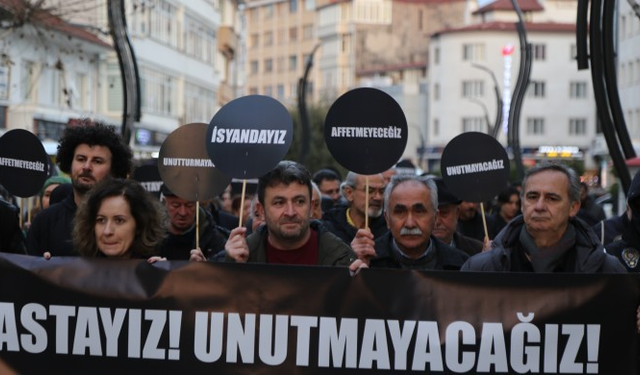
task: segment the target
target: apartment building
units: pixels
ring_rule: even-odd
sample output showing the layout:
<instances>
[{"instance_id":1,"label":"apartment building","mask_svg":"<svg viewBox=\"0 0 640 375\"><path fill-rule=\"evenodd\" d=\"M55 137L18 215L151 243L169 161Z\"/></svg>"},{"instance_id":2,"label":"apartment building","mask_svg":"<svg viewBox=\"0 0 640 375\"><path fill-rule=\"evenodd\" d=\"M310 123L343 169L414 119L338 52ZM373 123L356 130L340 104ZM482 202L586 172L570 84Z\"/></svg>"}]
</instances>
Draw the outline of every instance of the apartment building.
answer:
<instances>
[{"instance_id":1,"label":"apartment building","mask_svg":"<svg viewBox=\"0 0 640 375\"><path fill-rule=\"evenodd\" d=\"M490 72L496 77L498 90L508 103L516 83L520 55L518 37L513 20L503 21L494 15L489 15L497 8L495 3L477 10L474 15L479 22L462 28L443 30L433 35L430 47L431 55L429 75L430 92L429 103L430 112L427 132L429 169L438 169L441 151L451 139L464 132L473 131L487 132L489 125L493 125L497 112L497 100L494 90L495 85ZM556 12L548 5L567 6L569 2L544 1L544 7L534 0L522 8L527 19L539 21L525 22L529 40L533 48L533 60L531 77L520 115L520 141L524 162L530 164L540 159L561 158L568 160L584 160L586 168L594 168L592 143L596 133L596 110L589 70L577 71L575 59L575 24L564 22L563 12ZM502 124L498 140L506 146L506 120Z\"/></svg>"}]
</instances>

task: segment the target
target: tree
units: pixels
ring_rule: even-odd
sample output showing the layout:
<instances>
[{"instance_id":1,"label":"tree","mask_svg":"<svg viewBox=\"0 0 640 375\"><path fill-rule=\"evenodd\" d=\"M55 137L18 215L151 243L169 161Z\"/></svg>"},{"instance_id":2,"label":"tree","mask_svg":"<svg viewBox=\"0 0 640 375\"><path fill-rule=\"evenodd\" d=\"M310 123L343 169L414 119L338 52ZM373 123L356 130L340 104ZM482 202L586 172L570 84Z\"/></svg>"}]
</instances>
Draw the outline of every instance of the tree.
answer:
<instances>
[{"instance_id":1,"label":"tree","mask_svg":"<svg viewBox=\"0 0 640 375\"><path fill-rule=\"evenodd\" d=\"M309 152L305 165L312 173L322 168L328 167L332 167L340 171L343 177L346 175L346 169L339 164L333 157L327 147L324 138L324 123L328 109L326 107L312 106L308 108L310 129L310 143ZM290 112L294 123L293 141L291 147L285 157L285 159L299 161L302 147L302 136L301 123L299 114L296 110L295 112Z\"/></svg>"}]
</instances>

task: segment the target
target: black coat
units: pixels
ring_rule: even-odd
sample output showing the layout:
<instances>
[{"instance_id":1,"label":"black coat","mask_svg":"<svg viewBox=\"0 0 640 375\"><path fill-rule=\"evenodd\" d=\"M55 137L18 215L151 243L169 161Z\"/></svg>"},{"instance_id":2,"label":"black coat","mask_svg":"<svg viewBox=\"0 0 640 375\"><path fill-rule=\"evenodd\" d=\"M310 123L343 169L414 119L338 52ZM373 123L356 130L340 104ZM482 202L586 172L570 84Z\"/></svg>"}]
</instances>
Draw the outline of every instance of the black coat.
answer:
<instances>
[{"instance_id":1,"label":"black coat","mask_svg":"<svg viewBox=\"0 0 640 375\"><path fill-rule=\"evenodd\" d=\"M79 255L73 247L72 238L73 221L77 210L73 194L60 202L55 204L40 212L34 217L26 239L28 255L42 256L46 252L50 252L52 256L77 256Z\"/></svg>"},{"instance_id":2,"label":"black coat","mask_svg":"<svg viewBox=\"0 0 640 375\"><path fill-rule=\"evenodd\" d=\"M358 229L350 225L347 221L346 216L347 206L339 206L330 210L323 215L323 221L327 229L332 233L343 240L346 244L350 244L353 239L354 239ZM369 218L369 228L376 239L388 232L387 224L383 214L379 218Z\"/></svg>"},{"instance_id":3,"label":"black coat","mask_svg":"<svg viewBox=\"0 0 640 375\"><path fill-rule=\"evenodd\" d=\"M434 246L436 260L434 268L427 268L417 263L410 265L400 261L400 255L392 248L393 238L392 233L388 232L375 241L376 258L373 258L370 263L370 268L394 268L417 269L425 270L429 269L438 270L459 270L464 263L469 257L469 255L444 243L432 236L430 238L431 242Z\"/></svg>"}]
</instances>

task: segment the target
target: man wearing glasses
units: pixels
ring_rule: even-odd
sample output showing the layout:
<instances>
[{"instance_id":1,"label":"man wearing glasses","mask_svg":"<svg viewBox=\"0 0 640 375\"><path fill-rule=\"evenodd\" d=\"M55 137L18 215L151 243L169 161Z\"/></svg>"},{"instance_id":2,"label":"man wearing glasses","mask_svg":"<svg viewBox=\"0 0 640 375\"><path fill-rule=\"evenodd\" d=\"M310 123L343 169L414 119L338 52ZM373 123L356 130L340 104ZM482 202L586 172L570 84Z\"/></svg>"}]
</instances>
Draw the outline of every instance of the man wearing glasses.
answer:
<instances>
[{"instance_id":1,"label":"man wearing glasses","mask_svg":"<svg viewBox=\"0 0 640 375\"><path fill-rule=\"evenodd\" d=\"M367 205L367 193L365 190L367 176L349 172L345 180L345 184L343 192L349 205L335 207L324 214L323 219L328 229L343 240L346 244L350 244L359 229L365 229L366 213L368 213L368 227L376 238L387 232L387 225L383 214L384 208L384 191L386 186L384 178L381 174L372 175L368 176L369 181L368 198L368 208Z\"/></svg>"}]
</instances>

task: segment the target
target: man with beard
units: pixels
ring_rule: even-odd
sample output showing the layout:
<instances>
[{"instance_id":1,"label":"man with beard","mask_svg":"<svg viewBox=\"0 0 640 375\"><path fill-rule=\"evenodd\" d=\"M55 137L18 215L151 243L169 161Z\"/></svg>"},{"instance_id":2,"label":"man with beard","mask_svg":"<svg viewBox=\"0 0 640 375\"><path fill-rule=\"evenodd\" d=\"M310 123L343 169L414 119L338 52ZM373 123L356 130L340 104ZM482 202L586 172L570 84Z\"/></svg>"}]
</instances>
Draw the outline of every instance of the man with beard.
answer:
<instances>
[{"instance_id":1,"label":"man with beard","mask_svg":"<svg viewBox=\"0 0 640 375\"><path fill-rule=\"evenodd\" d=\"M310 219L312 210L311 197L311 177L307 169L299 163L288 161L281 161L274 169L259 178L257 193L259 198L255 208L264 216L265 224L257 228L255 232L245 238L247 227L238 227L231 231L229 238L225 245L224 259L228 261L276 264L301 265L350 266L354 272L361 264L349 246L324 228L321 222ZM202 261L206 259L200 250L194 249L191 256L191 261ZM216 256L214 260L221 260L221 256Z\"/></svg>"},{"instance_id":2,"label":"man with beard","mask_svg":"<svg viewBox=\"0 0 640 375\"><path fill-rule=\"evenodd\" d=\"M438 215L438 191L435 183L432 178L409 175L395 175L385 190L385 208L384 212L389 231L380 237L375 237L370 231L363 229L359 230L351 245L361 259L372 268L394 268L428 270L459 270L462 265L468 258L467 254L444 243L431 235ZM372 252L376 253L374 258L369 257Z\"/></svg>"},{"instance_id":3,"label":"man with beard","mask_svg":"<svg viewBox=\"0 0 640 375\"><path fill-rule=\"evenodd\" d=\"M345 180L344 194L346 199L349 203L348 206L336 207L326 212L323 216L323 220L329 230L348 244L354 239L358 229L365 229L365 213L368 212L368 228L376 239L387 232L387 227L383 212L385 184L384 177L380 174L368 176L369 180L368 196L369 198L368 211L366 208L366 180L367 176L349 172Z\"/></svg>"},{"instance_id":4,"label":"man with beard","mask_svg":"<svg viewBox=\"0 0 640 375\"><path fill-rule=\"evenodd\" d=\"M132 151L115 131L114 127L86 120L75 126L66 128L60 140L56 159L61 171L70 175L74 192L62 201L40 212L33 220L27 236L27 252L31 255L44 255L48 253L52 256L75 256L79 255L73 248L71 239L72 223L78 206L87 192L98 182L108 177L126 178L132 167Z\"/></svg>"}]
</instances>

